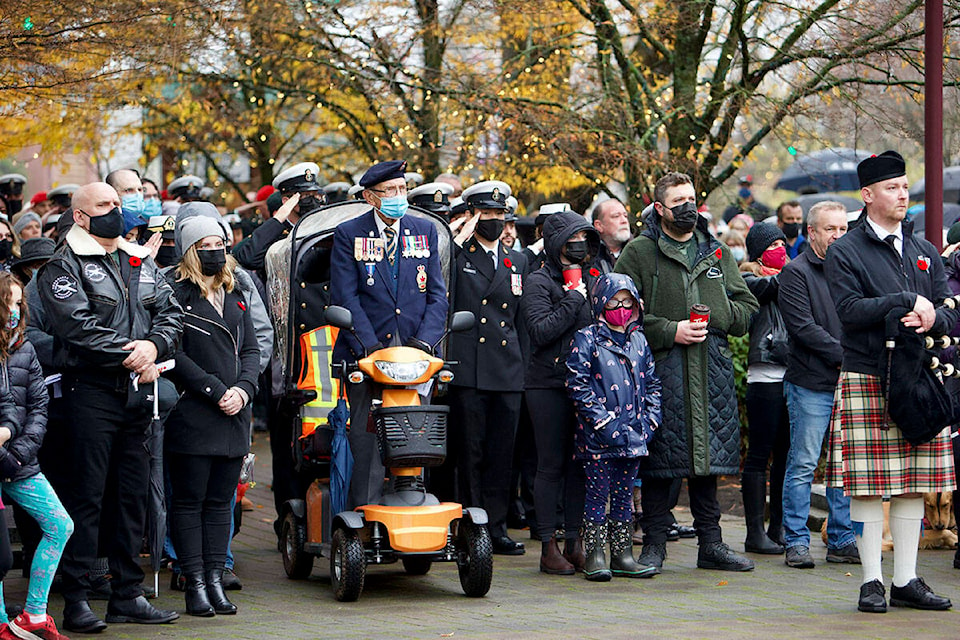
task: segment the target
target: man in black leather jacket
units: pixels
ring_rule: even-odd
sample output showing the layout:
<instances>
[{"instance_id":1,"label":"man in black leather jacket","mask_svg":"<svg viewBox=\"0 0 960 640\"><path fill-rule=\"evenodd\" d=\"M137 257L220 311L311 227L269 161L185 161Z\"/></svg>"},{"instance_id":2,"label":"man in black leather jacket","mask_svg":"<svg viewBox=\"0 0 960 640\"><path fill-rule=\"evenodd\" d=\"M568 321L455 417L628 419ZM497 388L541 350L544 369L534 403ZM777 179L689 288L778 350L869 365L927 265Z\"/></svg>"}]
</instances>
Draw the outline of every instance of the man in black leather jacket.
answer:
<instances>
[{"instance_id":1,"label":"man in black leather jacket","mask_svg":"<svg viewBox=\"0 0 960 640\"><path fill-rule=\"evenodd\" d=\"M132 378L145 390L158 378L156 363L173 357L182 328L182 311L146 248L122 240L123 221L118 193L106 183L90 183L74 193L72 215L75 223L58 252L38 273L38 290L55 339L54 354L63 375L63 393L73 424L67 435L69 449L73 451L72 490L62 497L76 526L62 560L65 629L84 633L100 631L107 626L88 605L89 573L97 553L101 510L113 514L112 531L104 538L112 543L103 552L108 556L113 589L106 615L106 622L164 623L177 619L178 613L156 609L144 599L141 584L143 573L137 561L142 539L148 482L148 457L144 442L152 415L133 387Z\"/></svg>"}]
</instances>

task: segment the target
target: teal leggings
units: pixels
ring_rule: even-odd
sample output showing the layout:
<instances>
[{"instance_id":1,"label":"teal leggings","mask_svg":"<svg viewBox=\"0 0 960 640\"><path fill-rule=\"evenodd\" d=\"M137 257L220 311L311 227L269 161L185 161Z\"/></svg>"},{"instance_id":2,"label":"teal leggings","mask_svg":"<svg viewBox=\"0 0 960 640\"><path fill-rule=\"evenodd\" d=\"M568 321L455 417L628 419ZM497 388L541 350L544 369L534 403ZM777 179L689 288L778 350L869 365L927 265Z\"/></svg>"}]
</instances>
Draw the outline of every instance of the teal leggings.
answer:
<instances>
[{"instance_id":1,"label":"teal leggings","mask_svg":"<svg viewBox=\"0 0 960 640\"><path fill-rule=\"evenodd\" d=\"M42 537L33 558L25 606L24 611L34 615L41 615L46 613L49 592L65 546L73 531L73 522L49 483L42 473L23 480L0 484L4 496L8 497L33 518L42 529ZM7 618L3 601L2 584L0 584L0 622L6 622Z\"/></svg>"}]
</instances>

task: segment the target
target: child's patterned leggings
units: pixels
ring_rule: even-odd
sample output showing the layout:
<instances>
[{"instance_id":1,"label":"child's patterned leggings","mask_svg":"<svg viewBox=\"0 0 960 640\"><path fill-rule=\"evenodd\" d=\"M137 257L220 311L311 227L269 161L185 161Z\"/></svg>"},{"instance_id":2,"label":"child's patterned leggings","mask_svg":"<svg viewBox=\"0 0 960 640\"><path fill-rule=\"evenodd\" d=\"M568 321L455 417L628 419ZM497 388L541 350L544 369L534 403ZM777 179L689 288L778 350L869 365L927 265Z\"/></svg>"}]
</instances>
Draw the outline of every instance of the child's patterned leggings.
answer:
<instances>
[{"instance_id":1,"label":"child's patterned leggings","mask_svg":"<svg viewBox=\"0 0 960 640\"><path fill-rule=\"evenodd\" d=\"M609 518L613 521L627 522L632 520L632 491L640 463L639 458L608 458L597 460L589 459L585 461L586 489L584 519L598 523L606 520L606 503L609 496L610 506Z\"/></svg>"},{"instance_id":2,"label":"child's patterned leggings","mask_svg":"<svg viewBox=\"0 0 960 640\"><path fill-rule=\"evenodd\" d=\"M73 531L73 522L49 483L41 472L34 476L23 480L0 484L4 497L8 497L32 517L42 529L42 537L33 558L25 606L24 611L34 615L42 615L46 613L48 596L64 548ZM0 586L0 622L5 622L7 618L2 595L2 584Z\"/></svg>"}]
</instances>

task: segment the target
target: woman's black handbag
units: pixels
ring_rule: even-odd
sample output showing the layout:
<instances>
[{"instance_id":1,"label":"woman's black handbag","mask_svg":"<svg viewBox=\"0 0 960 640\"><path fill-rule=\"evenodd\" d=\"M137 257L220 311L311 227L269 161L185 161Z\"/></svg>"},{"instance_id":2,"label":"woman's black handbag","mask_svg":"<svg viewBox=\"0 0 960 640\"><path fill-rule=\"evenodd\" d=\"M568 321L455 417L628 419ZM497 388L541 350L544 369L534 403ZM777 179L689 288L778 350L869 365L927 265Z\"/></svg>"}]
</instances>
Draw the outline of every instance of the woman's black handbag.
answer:
<instances>
[{"instance_id":1,"label":"woman's black handbag","mask_svg":"<svg viewBox=\"0 0 960 640\"><path fill-rule=\"evenodd\" d=\"M899 321L903 314L899 308L887 316L887 347L880 359L881 384L884 394L887 414L892 422L899 428L905 440L912 445L916 446L929 442L946 427L960 421L960 409L930 365L931 358L924 348L923 336L908 328L903 328Z\"/></svg>"}]
</instances>

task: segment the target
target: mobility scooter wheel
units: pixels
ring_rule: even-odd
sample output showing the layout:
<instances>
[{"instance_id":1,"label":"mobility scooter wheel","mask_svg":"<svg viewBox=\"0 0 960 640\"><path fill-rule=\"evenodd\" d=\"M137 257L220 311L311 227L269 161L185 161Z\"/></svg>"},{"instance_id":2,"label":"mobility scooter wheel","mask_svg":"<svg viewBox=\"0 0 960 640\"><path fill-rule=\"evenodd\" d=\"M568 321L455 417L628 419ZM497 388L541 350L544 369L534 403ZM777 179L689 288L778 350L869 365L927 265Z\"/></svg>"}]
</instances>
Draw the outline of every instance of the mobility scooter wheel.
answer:
<instances>
[{"instance_id":1,"label":"mobility scooter wheel","mask_svg":"<svg viewBox=\"0 0 960 640\"><path fill-rule=\"evenodd\" d=\"M338 601L356 601L362 592L365 576L366 562L363 544L355 530L339 528L334 531L332 538L330 557L330 575L335 597Z\"/></svg>"},{"instance_id":2,"label":"mobility scooter wheel","mask_svg":"<svg viewBox=\"0 0 960 640\"><path fill-rule=\"evenodd\" d=\"M314 560L314 556L303 549L306 541L306 530L304 521L291 512L287 512L281 525L280 544L284 569L288 577L292 579L305 579L311 575Z\"/></svg>"},{"instance_id":3,"label":"mobility scooter wheel","mask_svg":"<svg viewBox=\"0 0 960 640\"><path fill-rule=\"evenodd\" d=\"M407 574L414 575L424 575L428 573L432 565L432 559L428 557L418 556L408 556L402 558L402 563Z\"/></svg>"},{"instance_id":4,"label":"mobility scooter wheel","mask_svg":"<svg viewBox=\"0 0 960 640\"><path fill-rule=\"evenodd\" d=\"M461 519L459 526L458 555L457 559L460 581L465 594L470 597L483 597L488 591L492 582L493 560L492 543L488 529L482 525L477 525L467 519Z\"/></svg>"}]
</instances>

